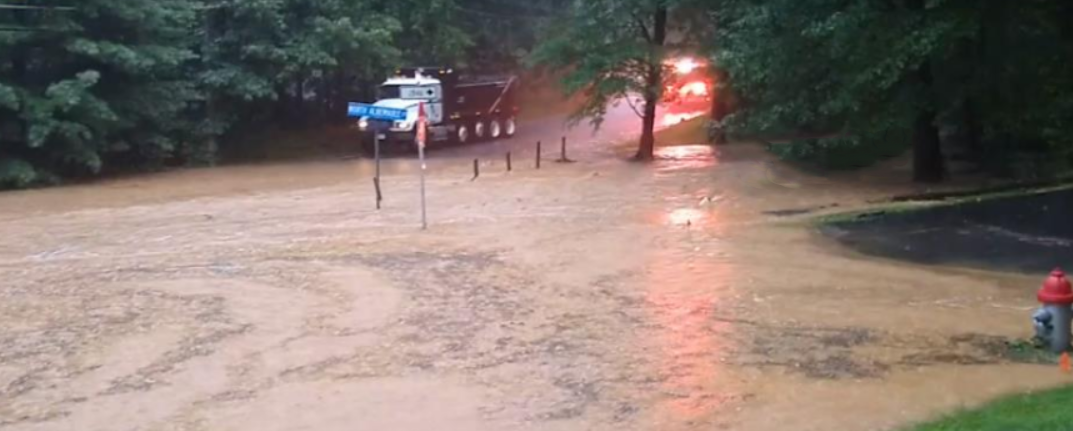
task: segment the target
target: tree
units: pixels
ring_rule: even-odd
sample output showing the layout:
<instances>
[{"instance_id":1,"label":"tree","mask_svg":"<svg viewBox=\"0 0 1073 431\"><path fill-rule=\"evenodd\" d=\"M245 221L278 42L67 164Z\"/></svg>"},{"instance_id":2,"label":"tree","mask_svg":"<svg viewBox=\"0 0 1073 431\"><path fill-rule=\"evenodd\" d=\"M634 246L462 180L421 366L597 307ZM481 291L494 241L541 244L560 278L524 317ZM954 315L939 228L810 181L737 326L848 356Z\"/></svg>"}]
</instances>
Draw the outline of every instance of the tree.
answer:
<instances>
[{"instance_id":1,"label":"tree","mask_svg":"<svg viewBox=\"0 0 1073 431\"><path fill-rule=\"evenodd\" d=\"M217 136L240 133L268 122L293 126L343 118L343 106L403 62L447 62L459 59L470 43L454 0L155 0L84 0L63 8L26 0L0 7L0 174L0 187L24 186L70 176L94 175L106 171L158 166L167 163L207 162L215 157Z\"/></svg>"},{"instance_id":2,"label":"tree","mask_svg":"<svg viewBox=\"0 0 1073 431\"><path fill-rule=\"evenodd\" d=\"M337 0L284 0L265 2L220 0L207 5L204 18L201 81L216 99L218 105L234 115L255 117L266 114L265 106L275 106L268 113L296 125L306 118L310 98L316 98L317 114L330 116L334 112L341 112L341 89L349 84L351 76L380 76L397 64L402 53L394 44L402 27L398 20L374 3Z\"/></svg>"},{"instance_id":3,"label":"tree","mask_svg":"<svg viewBox=\"0 0 1073 431\"><path fill-rule=\"evenodd\" d=\"M403 61L410 65L435 66L435 65L456 63L460 61L466 49L472 45L471 32L466 30L463 24L464 19L457 3L453 0L380 0L384 4L380 8L389 16L401 23L401 30L393 43L403 52Z\"/></svg>"},{"instance_id":4,"label":"tree","mask_svg":"<svg viewBox=\"0 0 1073 431\"><path fill-rule=\"evenodd\" d=\"M712 17L719 22L717 61L730 72L748 108L743 114L754 127L783 127L842 134L853 138L845 141L863 145L879 140L912 141L914 180L933 183L946 177L943 144L940 129L959 129L977 151L1000 147L999 141L1017 140L1020 148L1037 141L1061 142L1070 130L1070 122L1061 118L1061 107L1072 91L1068 62L1057 60L1073 46L1063 34L1063 16L1070 16L1059 3L1044 1L897 0L854 2L835 0L800 1L788 0L725 0L712 3Z\"/></svg>"},{"instance_id":5,"label":"tree","mask_svg":"<svg viewBox=\"0 0 1073 431\"><path fill-rule=\"evenodd\" d=\"M465 49L464 64L472 69L495 72L514 72L522 68L526 59L551 26L561 18L565 16L570 4L570 0L545 0L541 1L521 0L465 0L459 2L455 19L465 31L472 43Z\"/></svg>"},{"instance_id":6,"label":"tree","mask_svg":"<svg viewBox=\"0 0 1073 431\"><path fill-rule=\"evenodd\" d=\"M556 31L557 35L542 44L532 58L532 63L567 72L563 84L570 94L583 94L585 103L572 117L574 121L590 117L596 125L600 124L609 104L626 101L642 119L642 135L635 159L648 160L653 159L656 111L666 80L664 59L671 44L668 37L673 25L669 19L678 3L665 0L591 0L574 2L566 24ZM637 107L634 100L639 94L644 103Z\"/></svg>"},{"instance_id":7,"label":"tree","mask_svg":"<svg viewBox=\"0 0 1073 431\"><path fill-rule=\"evenodd\" d=\"M915 174L918 180L933 181L941 179L943 171L936 120L931 57L965 30L954 23L925 13L922 1L849 3L832 0L797 2L786 0L762 1L745 0L734 2L722 12L720 39L723 48L717 57L735 78L735 83L747 100L753 121L769 125L779 124L804 129L862 135L870 139L890 139L894 131L911 128L916 145Z\"/></svg>"},{"instance_id":8,"label":"tree","mask_svg":"<svg viewBox=\"0 0 1073 431\"><path fill-rule=\"evenodd\" d=\"M136 0L87 0L70 9L37 8L6 10L2 22L14 22L22 29L0 34L0 51L4 60L0 67L0 185L20 186L55 178L57 174L93 175L105 169L111 160L126 160L138 163L159 163L171 156L192 156L200 153L202 141L192 134L188 114L189 103L199 98L194 84L183 71L195 55L188 49L194 10L191 3L183 0L140 1Z\"/></svg>"},{"instance_id":9,"label":"tree","mask_svg":"<svg viewBox=\"0 0 1073 431\"><path fill-rule=\"evenodd\" d=\"M1063 2L994 0L984 6L970 1L951 2L945 10L971 23L972 32L948 50L950 54L937 65L935 78L943 107L940 121L955 125L972 158L992 173L1021 176L1046 176L1069 169L1073 160L1073 101L1073 64L1065 60L1073 53L1073 6Z\"/></svg>"}]
</instances>

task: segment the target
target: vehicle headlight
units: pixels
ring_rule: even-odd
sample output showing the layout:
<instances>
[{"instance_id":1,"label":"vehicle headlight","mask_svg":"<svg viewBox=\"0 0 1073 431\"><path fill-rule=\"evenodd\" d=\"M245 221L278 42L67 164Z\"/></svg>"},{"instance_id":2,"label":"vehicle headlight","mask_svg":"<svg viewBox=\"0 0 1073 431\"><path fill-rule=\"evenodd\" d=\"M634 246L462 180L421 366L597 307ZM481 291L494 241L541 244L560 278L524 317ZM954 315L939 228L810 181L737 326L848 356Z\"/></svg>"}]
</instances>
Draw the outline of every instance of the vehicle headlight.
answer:
<instances>
[{"instance_id":1,"label":"vehicle headlight","mask_svg":"<svg viewBox=\"0 0 1073 431\"><path fill-rule=\"evenodd\" d=\"M358 126L360 130L364 131L368 129L369 125L369 120L366 118L360 118L358 122Z\"/></svg>"}]
</instances>

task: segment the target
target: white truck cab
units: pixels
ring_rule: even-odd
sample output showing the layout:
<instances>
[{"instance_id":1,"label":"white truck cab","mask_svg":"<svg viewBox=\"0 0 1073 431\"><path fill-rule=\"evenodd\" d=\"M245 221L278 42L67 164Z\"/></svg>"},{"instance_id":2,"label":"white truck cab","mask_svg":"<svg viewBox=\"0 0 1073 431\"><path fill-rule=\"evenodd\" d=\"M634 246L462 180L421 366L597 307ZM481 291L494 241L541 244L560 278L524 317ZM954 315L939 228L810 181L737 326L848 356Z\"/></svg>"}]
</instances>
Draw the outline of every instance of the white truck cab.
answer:
<instances>
[{"instance_id":1,"label":"white truck cab","mask_svg":"<svg viewBox=\"0 0 1073 431\"><path fill-rule=\"evenodd\" d=\"M395 75L381 84L378 90L376 106L408 110L406 119L394 122L388 126L386 131L376 131L386 140L396 142L413 142L419 106L423 102L427 120L429 140L434 141L452 140L465 143L472 139L495 139L514 135L516 128L515 116L518 110L514 100L515 78L480 80L461 82L452 69L437 68L398 69ZM369 118L360 118L358 127L365 131L372 131Z\"/></svg>"}]
</instances>

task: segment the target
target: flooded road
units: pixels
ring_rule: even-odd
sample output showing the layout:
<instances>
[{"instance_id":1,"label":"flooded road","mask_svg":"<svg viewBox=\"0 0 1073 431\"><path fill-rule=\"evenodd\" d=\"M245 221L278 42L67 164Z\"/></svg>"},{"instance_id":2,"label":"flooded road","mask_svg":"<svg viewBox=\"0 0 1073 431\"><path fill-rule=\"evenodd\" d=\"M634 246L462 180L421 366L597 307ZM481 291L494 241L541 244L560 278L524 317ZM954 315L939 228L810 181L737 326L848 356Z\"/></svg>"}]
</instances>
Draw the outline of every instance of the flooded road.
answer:
<instances>
[{"instance_id":1,"label":"flooded road","mask_svg":"<svg viewBox=\"0 0 1073 431\"><path fill-rule=\"evenodd\" d=\"M1054 366L1020 363L1004 354L1005 341L1027 336L1037 277L926 267L869 259L841 249L785 210L821 207L858 208L877 198L910 191L905 185L837 181L774 168L763 149L750 145L665 147L652 165L622 162L608 144L618 139L573 137L580 141L575 164L548 163L541 169L491 170L470 182L466 160L486 149L466 148L434 153L437 161L463 161L436 166L428 178L430 231L418 231L417 179L403 168L385 170L386 207L375 212L366 161L227 168L183 172L84 186L0 195L0 429L18 430L614 430L886 430L1014 390L1040 388L1061 381ZM606 126L603 133L629 133Z\"/></svg>"},{"instance_id":2,"label":"flooded road","mask_svg":"<svg viewBox=\"0 0 1073 431\"><path fill-rule=\"evenodd\" d=\"M240 196L347 184L356 187L371 188L376 165L369 156L359 156L359 143L354 141L354 158L346 160L321 160L240 165L221 168L189 169L117 179L102 180L90 184L51 189L0 193L0 222L7 217L18 217L27 213L71 210L168 202L178 199L192 199L205 197ZM562 117L553 117L521 124L515 138L491 142L479 142L462 146L439 146L429 148L427 166L430 171L462 176L471 175L473 159L478 159L487 173L504 171L506 153L511 151L514 168L521 171L534 169L536 142L543 141L542 157L545 168L560 157L560 147L563 136L568 140L568 158L593 161L614 158L616 143L634 138L640 128L640 120L628 105L609 106L605 120L598 129L586 122L571 127ZM386 155L381 165L382 175L418 176L417 154ZM659 111L659 129L677 124L686 116L696 117L704 113L693 108L672 107Z\"/></svg>"}]
</instances>

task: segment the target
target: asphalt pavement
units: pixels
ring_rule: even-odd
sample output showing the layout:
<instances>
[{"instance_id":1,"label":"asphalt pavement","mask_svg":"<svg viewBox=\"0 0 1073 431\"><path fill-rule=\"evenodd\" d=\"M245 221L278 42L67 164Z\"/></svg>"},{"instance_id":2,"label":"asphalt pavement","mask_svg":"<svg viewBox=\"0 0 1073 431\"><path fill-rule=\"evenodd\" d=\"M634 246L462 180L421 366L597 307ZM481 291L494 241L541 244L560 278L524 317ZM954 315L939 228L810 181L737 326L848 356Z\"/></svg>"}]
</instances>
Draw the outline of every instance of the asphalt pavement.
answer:
<instances>
[{"instance_id":1,"label":"asphalt pavement","mask_svg":"<svg viewBox=\"0 0 1073 431\"><path fill-rule=\"evenodd\" d=\"M1044 273L1056 267L1073 268L1073 189L1064 190L948 206L942 206L902 213L880 214L853 221L837 223L824 227L824 231L848 246L867 254L926 264L964 266L991 270Z\"/></svg>"}]
</instances>

